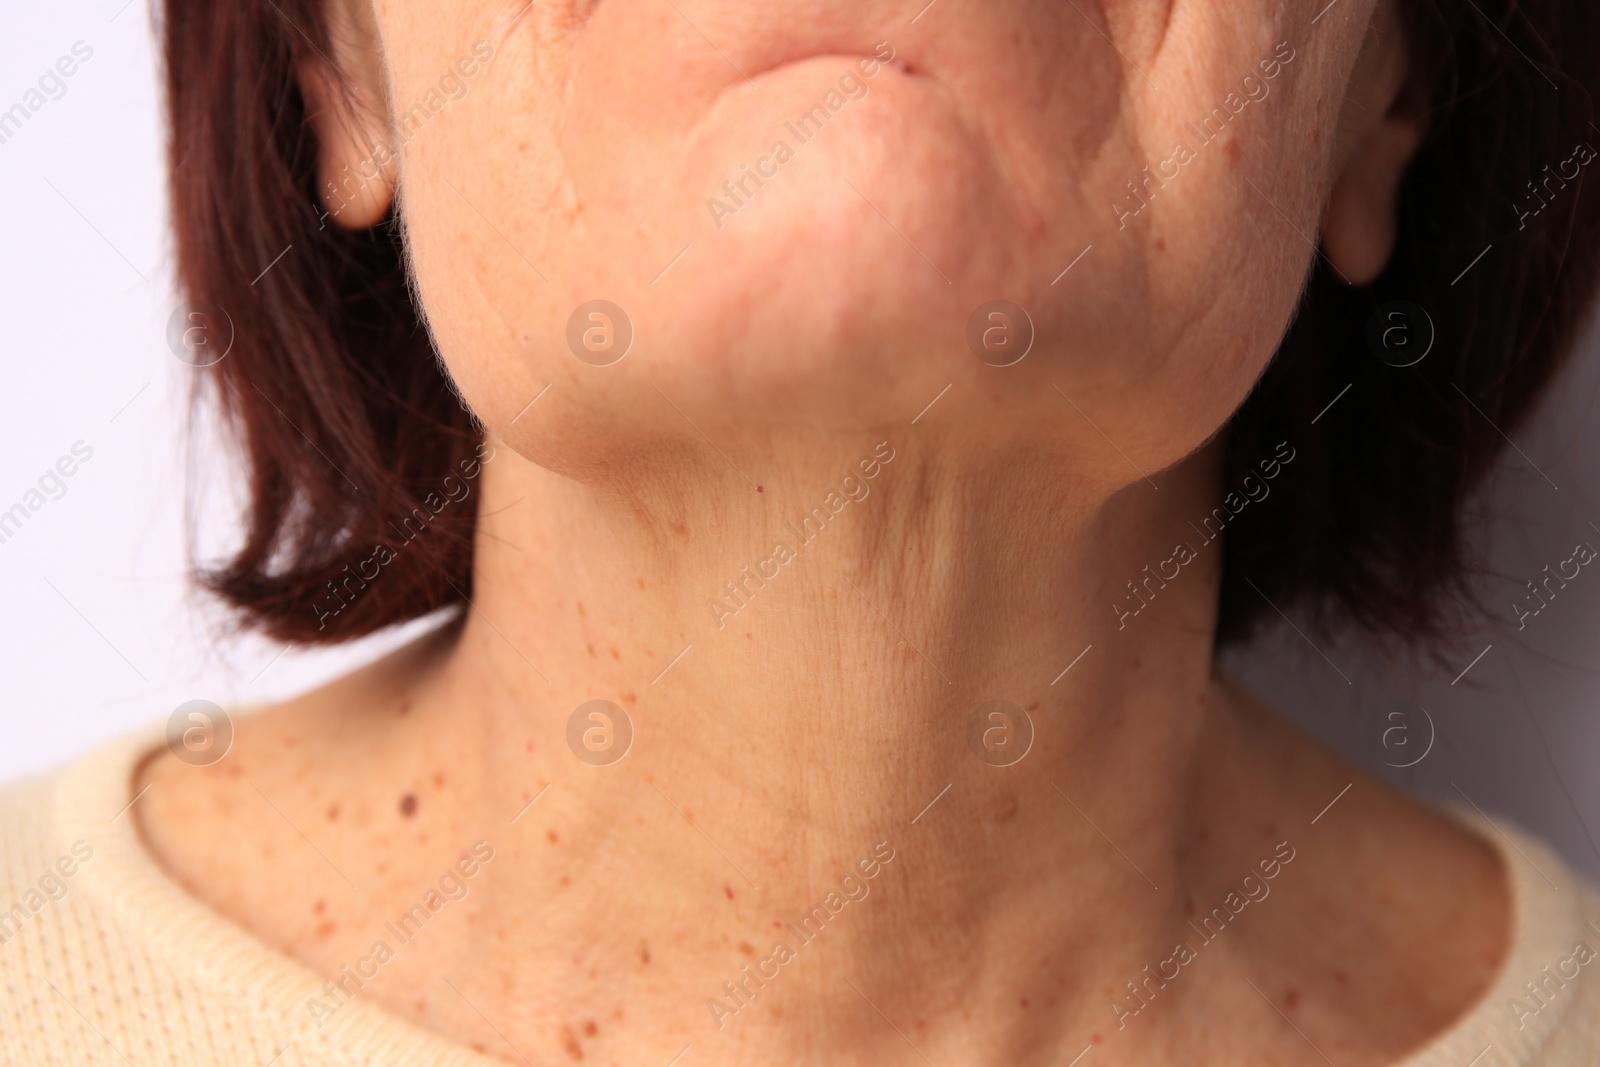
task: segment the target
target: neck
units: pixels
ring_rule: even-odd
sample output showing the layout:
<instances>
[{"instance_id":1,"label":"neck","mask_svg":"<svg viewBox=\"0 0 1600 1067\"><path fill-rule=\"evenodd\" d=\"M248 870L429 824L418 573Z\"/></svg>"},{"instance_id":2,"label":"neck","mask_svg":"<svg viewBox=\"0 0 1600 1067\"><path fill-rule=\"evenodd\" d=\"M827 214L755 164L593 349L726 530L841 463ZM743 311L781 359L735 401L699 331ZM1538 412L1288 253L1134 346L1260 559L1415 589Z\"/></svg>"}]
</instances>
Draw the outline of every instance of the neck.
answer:
<instances>
[{"instance_id":1,"label":"neck","mask_svg":"<svg viewBox=\"0 0 1600 1067\"><path fill-rule=\"evenodd\" d=\"M1064 475L1066 459L1046 454L953 462L900 443L867 441L799 468L741 455L739 467L764 472L755 489L729 465L663 471L647 491L583 485L531 466L502 445L484 468L473 604L447 662L423 698L461 758L481 770L485 825L499 825L509 845L496 875L554 944L590 946L561 956L556 972L526 968L529 996L574 998L596 1013L667 977L638 959L670 960L672 986L658 1008L684 1035L731 1032L770 1048L770 1032L826 1015L835 1034L883 1034L877 1016L930 1018L982 989L1010 1019L1033 989L1039 1022L1106 974L1062 973L1062 960L1112 951L1137 965L1167 954L1187 884L1181 842L1198 818L1199 766L1226 766L1206 719L1220 546L1202 543L1186 522L1210 511L1215 454L1207 449L1152 485L1101 493ZM597 699L621 707L634 735L624 759L602 766L627 731L615 714L589 719L588 766L563 741L575 709ZM1181 540L1197 549L1175 578L1148 578ZM777 943L798 955L828 955L827 966L778 962ZM538 803L506 826L508 796ZM987 968L1005 966L1005 981L973 985ZM1172 921L1132 922L1139 909Z\"/></svg>"}]
</instances>

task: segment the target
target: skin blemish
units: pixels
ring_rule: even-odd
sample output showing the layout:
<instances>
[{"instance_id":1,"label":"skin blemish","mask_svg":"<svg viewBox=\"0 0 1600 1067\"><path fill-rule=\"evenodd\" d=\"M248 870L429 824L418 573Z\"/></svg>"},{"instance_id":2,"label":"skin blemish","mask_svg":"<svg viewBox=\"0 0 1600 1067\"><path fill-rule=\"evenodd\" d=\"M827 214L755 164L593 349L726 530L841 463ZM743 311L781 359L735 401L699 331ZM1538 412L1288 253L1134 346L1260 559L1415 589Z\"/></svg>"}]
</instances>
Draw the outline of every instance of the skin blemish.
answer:
<instances>
[{"instance_id":1,"label":"skin blemish","mask_svg":"<svg viewBox=\"0 0 1600 1067\"><path fill-rule=\"evenodd\" d=\"M620 661L620 653L618 649L614 647L607 649L614 660Z\"/></svg>"},{"instance_id":2,"label":"skin blemish","mask_svg":"<svg viewBox=\"0 0 1600 1067\"><path fill-rule=\"evenodd\" d=\"M563 887L569 886L571 882L570 876L562 875L559 880L559 884Z\"/></svg>"},{"instance_id":3,"label":"skin blemish","mask_svg":"<svg viewBox=\"0 0 1600 1067\"><path fill-rule=\"evenodd\" d=\"M1019 1001L1020 1007L1024 1010L1028 1009L1029 1005L1029 1001L1026 997L1022 997Z\"/></svg>"},{"instance_id":4,"label":"skin blemish","mask_svg":"<svg viewBox=\"0 0 1600 1067\"><path fill-rule=\"evenodd\" d=\"M596 1036L598 1032L598 1028L597 1023L593 1020L586 1020L583 1025L583 1031L584 1035L591 1038Z\"/></svg>"},{"instance_id":5,"label":"skin blemish","mask_svg":"<svg viewBox=\"0 0 1600 1067\"><path fill-rule=\"evenodd\" d=\"M554 829L547 831L547 839L551 845L559 843L559 835Z\"/></svg>"},{"instance_id":6,"label":"skin blemish","mask_svg":"<svg viewBox=\"0 0 1600 1067\"><path fill-rule=\"evenodd\" d=\"M330 821L337 821L339 817L340 811L339 803L335 802L329 806L326 812L326 818Z\"/></svg>"},{"instance_id":7,"label":"skin blemish","mask_svg":"<svg viewBox=\"0 0 1600 1067\"><path fill-rule=\"evenodd\" d=\"M401 702L397 707L396 712L398 716L404 716L409 713L412 707L412 702L408 699Z\"/></svg>"},{"instance_id":8,"label":"skin blemish","mask_svg":"<svg viewBox=\"0 0 1600 1067\"><path fill-rule=\"evenodd\" d=\"M575 1034L569 1026L562 1026L562 1045L565 1052L574 1060L582 1060L584 1055L582 1047Z\"/></svg>"},{"instance_id":9,"label":"skin blemish","mask_svg":"<svg viewBox=\"0 0 1600 1067\"><path fill-rule=\"evenodd\" d=\"M729 900L733 900L735 895L731 887L725 885L725 894Z\"/></svg>"},{"instance_id":10,"label":"skin blemish","mask_svg":"<svg viewBox=\"0 0 1600 1067\"><path fill-rule=\"evenodd\" d=\"M651 963L652 957L647 942L641 941L638 953L641 964L647 966Z\"/></svg>"},{"instance_id":11,"label":"skin blemish","mask_svg":"<svg viewBox=\"0 0 1600 1067\"><path fill-rule=\"evenodd\" d=\"M317 925L315 929L315 937L320 940L325 939L331 935L337 927L333 922L324 922Z\"/></svg>"},{"instance_id":12,"label":"skin blemish","mask_svg":"<svg viewBox=\"0 0 1600 1067\"><path fill-rule=\"evenodd\" d=\"M413 816L417 808L417 799L415 795L411 793L407 793L401 799L399 803L399 810L402 816L409 818Z\"/></svg>"},{"instance_id":13,"label":"skin blemish","mask_svg":"<svg viewBox=\"0 0 1600 1067\"><path fill-rule=\"evenodd\" d=\"M632 692L623 694L622 699L625 704L632 705L637 704L638 699L636 695Z\"/></svg>"},{"instance_id":14,"label":"skin blemish","mask_svg":"<svg viewBox=\"0 0 1600 1067\"><path fill-rule=\"evenodd\" d=\"M1298 990L1291 986L1286 991L1284 997L1284 1006L1286 1011L1293 1011L1297 1006L1300 999L1300 995Z\"/></svg>"},{"instance_id":15,"label":"skin blemish","mask_svg":"<svg viewBox=\"0 0 1600 1067\"><path fill-rule=\"evenodd\" d=\"M431 780L435 788L442 788L444 785L444 779L442 773L435 772L433 775Z\"/></svg>"},{"instance_id":16,"label":"skin blemish","mask_svg":"<svg viewBox=\"0 0 1600 1067\"><path fill-rule=\"evenodd\" d=\"M1230 167L1237 165L1240 153L1240 149L1237 140L1230 139L1223 144L1223 154Z\"/></svg>"},{"instance_id":17,"label":"skin blemish","mask_svg":"<svg viewBox=\"0 0 1600 1067\"><path fill-rule=\"evenodd\" d=\"M741 941L738 946L739 951L746 956L756 956L756 949L749 943L745 941Z\"/></svg>"},{"instance_id":18,"label":"skin blemish","mask_svg":"<svg viewBox=\"0 0 1600 1067\"><path fill-rule=\"evenodd\" d=\"M326 908L326 903L324 899L319 898L314 901L312 909L315 914L321 914L325 912Z\"/></svg>"},{"instance_id":19,"label":"skin blemish","mask_svg":"<svg viewBox=\"0 0 1600 1067\"><path fill-rule=\"evenodd\" d=\"M1008 796L995 816L995 823L1005 823L1014 817L1017 811L1019 806L1015 796Z\"/></svg>"}]
</instances>

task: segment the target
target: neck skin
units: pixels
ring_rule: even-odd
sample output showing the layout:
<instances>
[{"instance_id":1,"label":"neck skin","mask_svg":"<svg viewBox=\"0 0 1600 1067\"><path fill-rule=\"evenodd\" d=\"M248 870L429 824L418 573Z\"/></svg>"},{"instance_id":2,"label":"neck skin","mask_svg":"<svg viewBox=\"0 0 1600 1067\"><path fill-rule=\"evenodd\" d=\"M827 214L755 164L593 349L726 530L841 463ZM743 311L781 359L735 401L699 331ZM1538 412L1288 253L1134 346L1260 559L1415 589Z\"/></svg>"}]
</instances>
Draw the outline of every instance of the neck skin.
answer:
<instances>
[{"instance_id":1,"label":"neck skin","mask_svg":"<svg viewBox=\"0 0 1600 1067\"><path fill-rule=\"evenodd\" d=\"M666 1062L690 1045L699 1064L1062 1064L1099 1043L1098 1064L1391 1063L1452 1021L1488 987L1506 950L1508 904L1499 860L1487 845L1324 752L1210 671L1220 549L1188 524L1221 498L1215 445L1131 487L1074 478L1071 449L992 456L909 430L808 544L790 530L883 440L798 442L733 453L760 493L708 449L665 451L632 491L582 485L529 464L502 444L481 470L473 603L462 621L324 688L240 721L228 758L202 769L156 755L136 775L138 820L152 851L191 892L331 980L324 1001L292 1006L337 1042L353 996L513 1062ZM627 756L605 767L583 763L565 743L573 710L597 698L621 705L635 728ZM1023 706L1035 728L1026 756L1006 767L978 758L968 741L979 706L998 699ZM1127 583L1187 542L1197 551L1137 615L1118 621ZM392 928L434 884L453 898L406 938ZM493 855L453 890L440 875L479 840ZM733 614L726 581L743 581L749 599ZM762 565L779 541L798 551L789 563ZM396 950L373 964L375 938Z\"/></svg>"},{"instance_id":2,"label":"neck skin","mask_svg":"<svg viewBox=\"0 0 1600 1067\"><path fill-rule=\"evenodd\" d=\"M1207 449L1162 476L1159 491L1143 480L1093 502L1052 454L962 463L921 452L908 434L867 486L806 545L790 529L878 443L783 450L827 457L803 468L741 455L741 468L762 471L760 493L720 461L654 483L690 488L628 495L599 492L531 466L502 444L484 468L474 599L459 639L419 694L420 723L438 723L431 750L477 769L483 820L498 856L475 900L500 915L460 956L509 961L505 915L535 928L555 967L510 964L519 1003L561 1004L550 1018L607 1020L617 1007L682 1044L784 1063L802 1055L905 1059L907 1038L937 1062L1028 1063L1117 1026L1105 1003L1186 935L1185 900L1199 898L1204 912L1273 848L1252 817L1250 844L1196 861L1187 850L1223 814L1216 781L1249 787L1235 735L1207 706L1221 545L1205 545L1186 523L1215 505L1217 449ZM597 697L622 705L636 730L631 752L614 766L584 766L560 742L573 709ZM983 763L967 743L976 707L999 698L1026 707L1036 734L1027 756L1011 767ZM875 850L893 856L809 945L791 928ZM1124 584L1168 557L1179 540L1200 553L1120 630L1112 600L1135 604ZM731 615L709 606L781 541L800 551ZM747 1005L723 986L766 958L780 939L797 952ZM505 820L547 784L552 788L512 827Z\"/></svg>"}]
</instances>

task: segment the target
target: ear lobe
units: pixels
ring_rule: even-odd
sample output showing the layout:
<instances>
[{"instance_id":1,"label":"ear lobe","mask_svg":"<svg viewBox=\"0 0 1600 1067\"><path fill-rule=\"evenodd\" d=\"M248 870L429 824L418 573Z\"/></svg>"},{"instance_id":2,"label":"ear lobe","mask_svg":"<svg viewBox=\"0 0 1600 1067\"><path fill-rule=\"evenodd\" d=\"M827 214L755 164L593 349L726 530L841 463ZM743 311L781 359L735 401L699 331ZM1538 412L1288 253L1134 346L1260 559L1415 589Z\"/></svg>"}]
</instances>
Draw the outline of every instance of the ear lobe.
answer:
<instances>
[{"instance_id":1,"label":"ear lobe","mask_svg":"<svg viewBox=\"0 0 1600 1067\"><path fill-rule=\"evenodd\" d=\"M345 229L364 230L386 218L395 197L398 173L398 155L393 145L384 88L385 77L374 25L365 35L337 15L338 4L333 4L331 32L336 60L343 69L335 70L319 55L298 64L297 75L318 145L318 193L330 219ZM352 38L360 38L359 43L346 44Z\"/></svg>"},{"instance_id":2,"label":"ear lobe","mask_svg":"<svg viewBox=\"0 0 1600 1067\"><path fill-rule=\"evenodd\" d=\"M1353 285L1368 285L1381 273L1391 256L1395 240L1398 191L1405 171L1423 135L1418 120L1394 115L1383 118L1355 147L1333 186L1324 223L1323 240L1325 254L1343 277Z\"/></svg>"},{"instance_id":3,"label":"ear lobe","mask_svg":"<svg viewBox=\"0 0 1600 1067\"><path fill-rule=\"evenodd\" d=\"M1367 285L1381 273L1391 256L1395 242L1398 193L1406 169L1421 142L1426 128L1425 108L1412 81L1410 56L1403 27L1393 4L1380 0L1352 74L1339 120L1334 159L1335 180L1330 191L1322 235L1324 252L1337 271L1351 284Z\"/></svg>"}]
</instances>

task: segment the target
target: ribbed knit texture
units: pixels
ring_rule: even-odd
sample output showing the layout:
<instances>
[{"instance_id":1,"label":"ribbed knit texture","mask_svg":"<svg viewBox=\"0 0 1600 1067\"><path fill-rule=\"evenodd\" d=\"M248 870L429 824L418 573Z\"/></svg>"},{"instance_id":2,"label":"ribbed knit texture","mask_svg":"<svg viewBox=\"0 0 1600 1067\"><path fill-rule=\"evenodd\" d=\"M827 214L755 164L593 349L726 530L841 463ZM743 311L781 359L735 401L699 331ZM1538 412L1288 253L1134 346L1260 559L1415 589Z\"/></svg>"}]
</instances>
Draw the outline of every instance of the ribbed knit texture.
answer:
<instances>
[{"instance_id":1,"label":"ribbed knit texture","mask_svg":"<svg viewBox=\"0 0 1600 1067\"><path fill-rule=\"evenodd\" d=\"M101 748L65 770L0 787L0 1057L6 1065L326 1067L353 1065L392 1067L502 1067L504 1062L473 1051L356 998L319 1031L304 1006L324 980L191 897L160 869L141 843L130 811L132 770L161 737L147 732ZM1462 817L1504 856L1511 878L1515 928L1508 960L1492 989L1457 1025L1395 1067L1594 1067L1600 1063L1600 891L1580 880L1546 847L1502 821ZM1550 979L1581 943L1595 957L1562 985ZM1543 985L1538 1013L1524 983Z\"/></svg>"}]
</instances>

